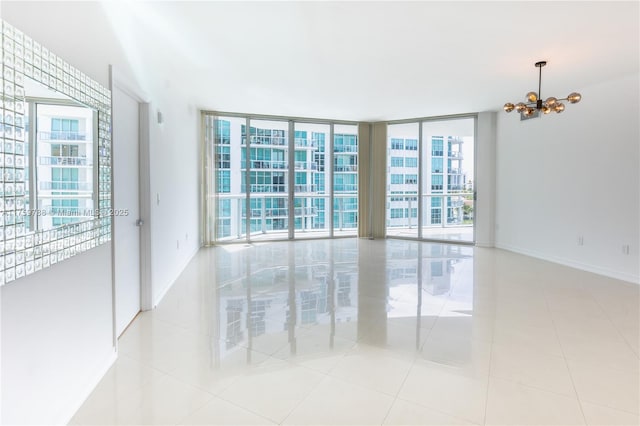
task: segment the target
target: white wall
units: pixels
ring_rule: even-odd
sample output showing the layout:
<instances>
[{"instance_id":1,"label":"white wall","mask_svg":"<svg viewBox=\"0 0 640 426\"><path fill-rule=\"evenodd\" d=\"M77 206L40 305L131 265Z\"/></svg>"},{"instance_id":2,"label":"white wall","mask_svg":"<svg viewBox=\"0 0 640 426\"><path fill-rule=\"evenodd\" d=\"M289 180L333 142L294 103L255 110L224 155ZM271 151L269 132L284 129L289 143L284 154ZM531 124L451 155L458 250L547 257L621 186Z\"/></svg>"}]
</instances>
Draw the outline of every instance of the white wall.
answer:
<instances>
[{"instance_id":1,"label":"white wall","mask_svg":"<svg viewBox=\"0 0 640 426\"><path fill-rule=\"evenodd\" d=\"M640 218L639 97L639 74L634 74L588 87L566 89L580 91L584 97L580 103L567 106L565 112L521 122L515 114L498 113L497 138L496 246L636 283L640 282L639 263ZM630 254L623 254L623 245L630 245ZM578 236L583 236L584 245L578 245Z\"/></svg>"},{"instance_id":2,"label":"white wall","mask_svg":"<svg viewBox=\"0 0 640 426\"><path fill-rule=\"evenodd\" d=\"M104 372L105 366L114 356L112 347L111 252L108 244L1 288L2 323L2 424L34 423L47 424L63 423L71 417ZM152 120L151 137L151 220L153 300L157 302L199 247L198 228L198 113L181 96L170 70L154 67L145 71L131 65L100 2L3 2L1 6L2 17L102 84L108 87L110 63L144 90L150 98L153 119L158 108L163 112L165 123L161 125ZM133 76L150 76L165 83L160 87L152 82L136 80ZM72 19L74 25L62 25L67 19ZM155 203L157 193L160 197L160 205Z\"/></svg>"},{"instance_id":3,"label":"white wall","mask_svg":"<svg viewBox=\"0 0 640 426\"><path fill-rule=\"evenodd\" d=\"M112 312L112 288L110 254L112 244L108 243L1 287L2 385L2 424L59 424L67 422L115 358L113 343Z\"/></svg>"},{"instance_id":4,"label":"white wall","mask_svg":"<svg viewBox=\"0 0 640 426\"><path fill-rule=\"evenodd\" d=\"M151 158L151 225L153 301L156 305L200 247L199 239L199 164L199 128L200 118L196 108L182 99L178 88L173 88L170 80L163 93L155 98L151 105L151 140L150 144ZM161 125L157 123L157 110L162 112L164 121Z\"/></svg>"},{"instance_id":5,"label":"white wall","mask_svg":"<svg viewBox=\"0 0 640 426\"><path fill-rule=\"evenodd\" d=\"M482 247L494 247L495 241L495 189L496 181L495 176L496 168L496 112L482 112L478 114L477 124L475 166L475 177L474 188L476 192L476 208L474 214L475 237L476 245Z\"/></svg>"}]
</instances>

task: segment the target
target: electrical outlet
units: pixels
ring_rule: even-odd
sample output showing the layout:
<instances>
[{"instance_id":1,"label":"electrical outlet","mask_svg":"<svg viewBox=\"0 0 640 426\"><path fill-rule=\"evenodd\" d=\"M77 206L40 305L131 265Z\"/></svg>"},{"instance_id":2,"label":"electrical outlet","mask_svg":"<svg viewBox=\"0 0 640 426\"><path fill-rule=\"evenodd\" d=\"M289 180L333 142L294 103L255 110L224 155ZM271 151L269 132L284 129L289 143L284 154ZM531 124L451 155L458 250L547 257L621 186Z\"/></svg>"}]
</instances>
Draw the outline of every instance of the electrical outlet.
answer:
<instances>
[{"instance_id":1,"label":"electrical outlet","mask_svg":"<svg viewBox=\"0 0 640 426\"><path fill-rule=\"evenodd\" d=\"M630 246L627 244L626 244L622 246L622 253L626 255L629 255L630 251Z\"/></svg>"},{"instance_id":2,"label":"electrical outlet","mask_svg":"<svg viewBox=\"0 0 640 426\"><path fill-rule=\"evenodd\" d=\"M578 236L577 239L577 244L580 246L584 245L584 240L583 236Z\"/></svg>"}]
</instances>

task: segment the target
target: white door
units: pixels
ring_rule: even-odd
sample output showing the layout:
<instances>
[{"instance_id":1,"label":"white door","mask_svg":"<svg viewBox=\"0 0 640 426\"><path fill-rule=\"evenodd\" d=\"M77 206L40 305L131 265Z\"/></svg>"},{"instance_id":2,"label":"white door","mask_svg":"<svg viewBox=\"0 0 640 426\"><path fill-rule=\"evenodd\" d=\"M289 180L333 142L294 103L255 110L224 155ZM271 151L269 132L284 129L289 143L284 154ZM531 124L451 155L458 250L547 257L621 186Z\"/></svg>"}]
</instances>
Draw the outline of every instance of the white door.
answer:
<instances>
[{"instance_id":1,"label":"white door","mask_svg":"<svg viewBox=\"0 0 640 426\"><path fill-rule=\"evenodd\" d=\"M140 229L138 221L140 217L139 188L139 103L115 85L113 89L113 175L114 195L113 206L115 215L114 220L114 260L116 331L118 338L140 310L141 306L140 267Z\"/></svg>"}]
</instances>

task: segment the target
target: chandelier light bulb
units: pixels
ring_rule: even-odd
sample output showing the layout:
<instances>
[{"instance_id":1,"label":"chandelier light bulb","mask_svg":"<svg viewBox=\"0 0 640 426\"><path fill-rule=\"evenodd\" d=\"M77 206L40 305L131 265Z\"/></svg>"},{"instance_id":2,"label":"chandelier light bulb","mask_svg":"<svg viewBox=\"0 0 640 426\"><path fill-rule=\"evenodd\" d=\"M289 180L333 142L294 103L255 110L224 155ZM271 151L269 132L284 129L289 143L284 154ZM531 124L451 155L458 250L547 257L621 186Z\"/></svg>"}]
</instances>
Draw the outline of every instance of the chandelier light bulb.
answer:
<instances>
[{"instance_id":1,"label":"chandelier light bulb","mask_svg":"<svg viewBox=\"0 0 640 426\"><path fill-rule=\"evenodd\" d=\"M536 92L535 92L532 91L527 93L526 98L529 102L536 102L538 98L538 96Z\"/></svg>"},{"instance_id":2,"label":"chandelier light bulb","mask_svg":"<svg viewBox=\"0 0 640 426\"><path fill-rule=\"evenodd\" d=\"M556 104L557 100L555 97L548 97L545 102L547 106L552 107Z\"/></svg>"},{"instance_id":3,"label":"chandelier light bulb","mask_svg":"<svg viewBox=\"0 0 640 426\"><path fill-rule=\"evenodd\" d=\"M541 109L544 114L549 114L551 112L551 108L549 106L545 105Z\"/></svg>"},{"instance_id":4,"label":"chandelier light bulb","mask_svg":"<svg viewBox=\"0 0 640 426\"><path fill-rule=\"evenodd\" d=\"M520 102L515 105L515 110L520 113L521 112L522 112L526 109L526 105L524 103Z\"/></svg>"},{"instance_id":5,"label":"chandelier light bulb","mask_svg":"<svg viewBox=\"0 0 640 426\"><path fill-rule=\"evenodd\" d=\"M503 108L506 112L510 112L514 110L515 106L513 103L506 103Z\"/></svg>"},{"instance_id":6,"label":"chandelier light bulb","mask_svg":"<svg viewBox=\"0 0 640 426\"><path fill-rule=\"evenodd\" d=\"M576 92L573 92L567 96L567 100L571 103L573 104L578 103L581 99L581 94L580 94Z\"/></svg>"},{"instance_id":7,"label":"chandelier light bulb","mask_svg":"<svg viewBox=\"0 0 640 426\"><path fill-rule=\"evenodd\" d=\"M554 110L556 113L560 113L564 111L565 110L565 106L563 103L559 103L559 102L554 106Z\"/></svg>"}]
</instances>

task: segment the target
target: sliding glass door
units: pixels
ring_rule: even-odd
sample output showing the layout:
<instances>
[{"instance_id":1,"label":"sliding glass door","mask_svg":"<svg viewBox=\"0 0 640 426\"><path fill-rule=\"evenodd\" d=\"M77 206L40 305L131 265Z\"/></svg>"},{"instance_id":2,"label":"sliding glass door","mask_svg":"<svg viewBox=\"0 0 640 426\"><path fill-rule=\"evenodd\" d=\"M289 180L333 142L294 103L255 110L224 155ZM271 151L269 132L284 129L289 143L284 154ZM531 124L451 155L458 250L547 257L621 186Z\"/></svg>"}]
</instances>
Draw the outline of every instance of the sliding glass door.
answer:
<instances>
[{"instance_id":1,"label":"sliding glass door","mask_svg":"<svg viewBox=\"0 0 640 426\"><path fill-rule=\"evenodd\" d=\"M241 126L242 143L241 158L241 190L249 194L246 209L242 215L247 232L253 239L287 239L289 232L289 209L288 184L287 180L290 168L288 158L289 146L288 129L289 123L285 121L274 121L256 120L250 119L248 125Z\"/></svg>"},{"instance_id":2,"label":"sliding glass door","mask_svg":"<svg viewBox=\"0 0 640 426\"><path fill-rule=\"evenodd\" d=\"M419 123L389 125L387 132L387 159L388 163L387 184L387 207L386 212L387 236L418 238L419 234L419 183Z\"/></svg>"},{"instance_id":3,"label":"sliding glass door","mask_svg":"<svg viewBox=\"0 0 640 426\"><path fill-rule=\"evenodd\" d=\"M358 227L358 130L357 125L335 125L333 131L333 235L355 235Z\"/></svg>"},{"instance_id":4,"label":"sliding glass door","mask_svg":"<svg viewBox=\"0 0 640 426\"><path fill-rule=\"evenodd\" d=\"M295 238L311 238L330 235L330 190L331 192L329 155L330 145L330 134L331 126L327 124L304 123L296 122L294 126L294 187L294 220Z\"/></svg>"},{"instance_id":5,"label":"sliding glass door","mask_svg":"<svg viewBox=\"0 0 640 426\"><path fill-rule=\"evenodd\" d=\"M474 172L475 116L417 121L412 123L392 123L388 125L387 136L387 236L440 240L470 243L474 243Z\"/></svg>"},{"instance_id":6,"label":"sliding glass door","mask_svg":"<svg viewBox=\"0 0 640 426\"><path fill-rule=\"evenodd\" d=\"M358 126L354 124L323 122L306 122L280 117L254 118L232 114L213 115L204 113L206 173L205 242L278 240L300 238L331 237L335 235L355 236L357 232Z\"/></svg>"}]
</instances>

